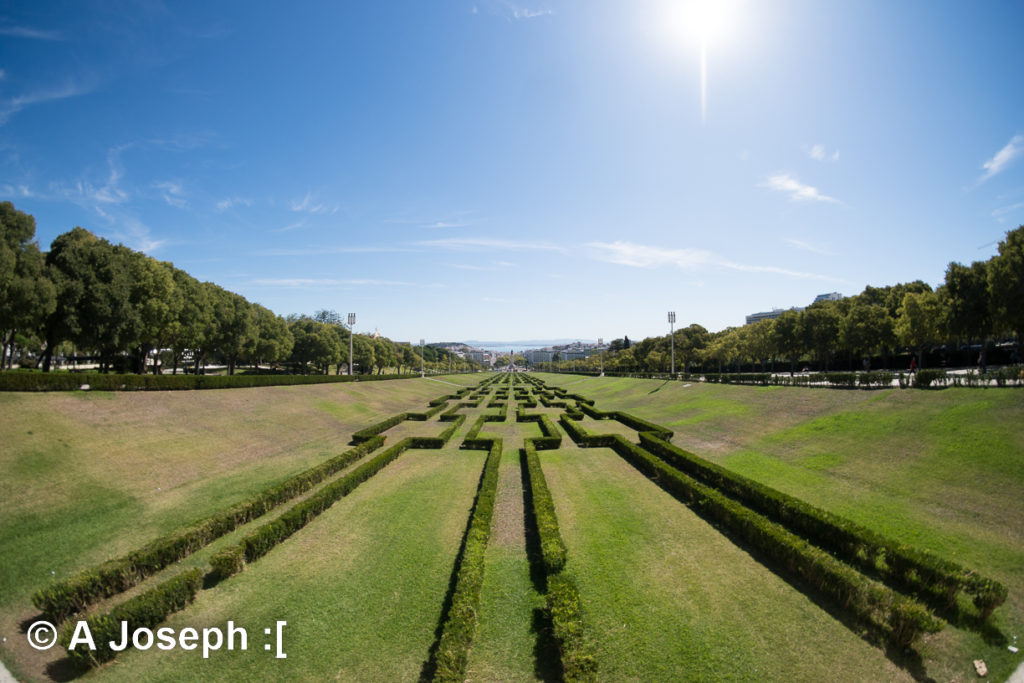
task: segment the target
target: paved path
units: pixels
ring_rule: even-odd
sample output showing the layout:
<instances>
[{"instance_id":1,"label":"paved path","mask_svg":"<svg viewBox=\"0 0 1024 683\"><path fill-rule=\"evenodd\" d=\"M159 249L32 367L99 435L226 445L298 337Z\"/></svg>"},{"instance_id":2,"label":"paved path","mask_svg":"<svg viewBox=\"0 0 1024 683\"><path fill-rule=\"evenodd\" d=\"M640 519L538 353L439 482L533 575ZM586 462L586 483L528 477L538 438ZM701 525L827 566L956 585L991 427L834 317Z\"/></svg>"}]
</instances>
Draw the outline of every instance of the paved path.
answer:
<instances>
[{"instance_id":1,"label":"paved path","mask_svg":"<svg viewBox=\"0 0 1024 683\"><path fill-rule=\"evenodd\" d=\"M1022 662L1007 680L1007 683L1024 683L1024 662Z\"/></svg>"},{"instance_id":2,"label":"paved path","mask_svg":"<svg viewBox=\"0 0 1024 683\"><path fill-rule=\"evenodd\" d=\"M12 676L3 664L4 663L0 662L0 683L17 683L17 679Z\"/></svg>"}]
</instances>

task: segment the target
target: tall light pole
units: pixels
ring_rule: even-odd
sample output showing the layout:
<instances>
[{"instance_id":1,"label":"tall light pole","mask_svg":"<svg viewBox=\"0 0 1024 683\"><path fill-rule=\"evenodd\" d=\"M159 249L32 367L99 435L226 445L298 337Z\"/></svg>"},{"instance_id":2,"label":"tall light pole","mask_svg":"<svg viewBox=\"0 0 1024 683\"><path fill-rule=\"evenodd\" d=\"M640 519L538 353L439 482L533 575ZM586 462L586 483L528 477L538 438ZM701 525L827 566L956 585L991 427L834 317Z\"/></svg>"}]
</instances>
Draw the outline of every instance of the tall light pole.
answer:
<instances>
[{"instance_id":1,"label":"tall light pole","mask_svg":"<svg viewBox=\"0 0 1024 683\"><path fill-rule=\"evenodd\" d=\"M604 377L603 366L603 338L599 338L598 341L599 352L600 370L600 376Z\"/></svg>"},{"instance_id":2,"label":"tall light pole","mask_svg":"<svg viewBox=\"0 0 1024 683\"><path fill-rule=\"evenodd\" d=\"M424 345L425 341L422 337L420 340L421 352L421 377L425 377L425 366Z\"/></svg>"},{"instance_id":3,"label":"tall light pole","mask_svg":"<svg viewBox=\"0 0 1024 683\"><path fill-rule=\"evenodd\" d=\"M675 374L674 349L674 324L676 320L676 315L674 311L668 311L668 321L670 324L670 334L671 356L671 374L674 378Z\"/></svg>"},{"instance_id":4,"label":"tall light pole","mask_svg":"<svg viewBox=\"0 0 1024 683\"><path fill-rule=\"evenodd\" d=\"M356 319L356 313L349 313L347 319L350 332L350 343L349 366L349 375L353 376L353 348L354 326Z\"/></svg>"}]
</instances>

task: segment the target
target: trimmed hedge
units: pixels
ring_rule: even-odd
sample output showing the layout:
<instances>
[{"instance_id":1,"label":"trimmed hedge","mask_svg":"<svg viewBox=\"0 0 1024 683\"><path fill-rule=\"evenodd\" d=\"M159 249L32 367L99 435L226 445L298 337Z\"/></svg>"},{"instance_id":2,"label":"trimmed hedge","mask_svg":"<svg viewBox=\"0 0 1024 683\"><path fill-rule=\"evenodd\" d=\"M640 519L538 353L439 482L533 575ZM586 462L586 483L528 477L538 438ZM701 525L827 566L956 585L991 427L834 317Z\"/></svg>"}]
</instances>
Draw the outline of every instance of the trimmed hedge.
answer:
<instances>
[{"instance_id":1,"label":"trimmed hedge","mask_svg":"<svg viewBox=\"0 0 1024 683\"><path fill-rule=\"evenodd\" d=\"M400 456L405 451L413 447L413 440L408 438L387 449L346 475L328 484L319 491L305 500L297 504L275 520L265 524L244 537L240 544L244 551L246 562L251 562L261 557L278 544L303 527L321 513Z\"/></svg>"},{"instance_id":2,"label":"trimmed hedge","mask_svg":"<svg viewBox=\"0 0 1024 683\"><path fill-rule=\"evenodd\" d=\"M93 651L84 643L69 651L69 656L75 661L94 667L115 657L118 653L111 649L109 643L120 641L121 622L127 622L129 634L139 628L151 628L162 622L171 614L182 609L192 602L203 581L203 572L197 568L182 573L116 607L107 614L88 617L87 622L97 650ZM76 624L68 622L62 630L60 642L65 649L69 646Z\"/></svg>"},{"instance_id":3,"label":"trimmed hedge","mask_svg":"<svg viewBox=\"0 0 1024 683\"><path fill-rule=\"evenodd\" d=\"M489 540L503 445L501 438L489 439L489 452L486 460L463 543L452 600L438 643L433 680L455 683L464 681L470 646L475 633L480 594L484 578L486 548Z\"/></svg>"},{"instance_id":4,"label":"trimmed hedge","mask_svg":"<svg viewBox=\"0 0 1024 683\"><path fill-rule=\"evenodd\" d=\"M176 532L155 540L121 558L109 561L39 590L32 597L33 604L54 621L58 622L100 600L120 593L174 562L187 556L218 538L306 491L325 479L383 445L385 437L375 436L358 446L298 474L277 485L269 487L245 500Z\"/></svg>"},{"instance_id":5,"label":"trimmed hedge","mask_svg":"<svg viewBox=\"0 0 1024 683\"><path fill-rule=\"evenodd\" d=\"M670 440L675 434L666 428L630 414L619 411L602 411L582 401L578 406L581 411L594 419L599 420L613 419L639 432L648 432L653 433L664 439Z\"/></svg>"},{"instance_id":6,"label":"trimmed hedge","mask_svg":"<svg viewBox=\"0 0 1024 683\"><path fill-rule=\"evenodd\" d=\"M782 524L816 544L835 552L845 561L859 566L904 590L925 595L950 607L956 604L956 597L960 590L970 594L983 621L1007 598L1007 589L999 582L985 578L955 563L888 539L858 524L716 465L651 434L640 433L640 442L645 449L675 468L734 498L754 510Z\"/></svg>"},{"instance_id":7,"label":"trimmed hedge","mask_svg":"<svg viewBox=\"0 0 1024 683\"><path fill-rule=\"evenodd\" d=\"M189 390L243 388L353 382L358 381L376 381L413 378L419 375L184 375L153 375L62 372L0 372L0 391L68 391L77 390L83 385L88 385L91 390L105 391L172 390Z\"/></svg>"},{"instance_id":8,"label":"trimmed hedge","mask_svg":"<svg viewBox=\"0 0 1024 683\"><path fill-rule=\"evenodd\" d=\"M550 575L561 572L567 560L567 551L559 531L557 519L551 495L546 483L538 456L531 439L526 439L524 450L529 483L532 494L533 509L538 529L542 558L546 573Z\"/></svg>"},{"instance_id":9,"label":"trimmed hedge","mask_svg":"<svg viewBox=\"0 0 1024 683\"><path fill-rule=\"evenodd\" d=\"M444 447L455 432L464 422L467 416L463 415L458 415L454 421L437 437L411 437L411 448L422 449L439 449Z\"/></svg>"},{"instance_id":10,"label":"trimmed hedge","mask_svg":"<svg viewBox=\"0 0 1024 683\"><path fill-rule=\"evenodd\" d=\"M563 573L548 577L547 605L552 621L554 636L560 651L563 679L567 683L586 683L597 681L597 662L594 646L585 635L579 591L572 579Z\"/></svg>"},{"instance_id":11,"label":"trimmed hedge","mask_svg":"<svg viewBox=\"0 0 1024 683\"><path fill-rule=\"evenodd\" d=\"M908 646L922 633L939 632L946 623L931 614L924 606L867 577L783 527L714 489L695 480L618 435L611 435L614 450L660 486L710 521L719 524L816 591L831 598L858 618L864 624L896 646Z\"/></svg>"},{"instance_id":12,"label":"trimmed hedge","mask_svg":"<svg viewBox=\"0 0 1024 683\"><path fill-rule=\"evenodd\" d=\"M212 557L210 563L214 574L218 580L222 580L242 571L244 568L244 552L242 546L233 546L217 552Z\"/></svg>"},{"instance_id":13,"label":"trimmed hedge","mask_svg":"<svg viewBox=\"0 0 1024 683\"><path fill-rule=\"evenodd\" d=\"M409 413L404 412L392 416L374 425L370 426L358 431L353 434L351 443L355 444L359 444L369 440L396 425L408 419Z\"/></svg>"}]
</instances>

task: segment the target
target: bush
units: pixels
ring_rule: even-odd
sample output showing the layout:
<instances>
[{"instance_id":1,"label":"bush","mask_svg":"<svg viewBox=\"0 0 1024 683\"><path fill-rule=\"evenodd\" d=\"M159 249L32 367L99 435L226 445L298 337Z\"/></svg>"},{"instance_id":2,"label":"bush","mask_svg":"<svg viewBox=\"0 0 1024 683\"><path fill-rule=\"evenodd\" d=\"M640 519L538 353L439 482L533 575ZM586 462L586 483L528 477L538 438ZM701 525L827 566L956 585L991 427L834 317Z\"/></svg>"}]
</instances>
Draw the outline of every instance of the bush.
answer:
<instances>
[{"instance_id":1,"label":"bush","mask_svg":"<svg viewBox=\"0 0 1024 683\"><path fill-rule=\"evenodd\" d=\"M531 440L527 440L524 449L529 484L532 495L532 503L540 540L542 558L546 573L550 575L560 573L566 564L567 552L559 531L558 524L553 502L545 480L539 459Z\"/></svg>"},{"instance_id":2,"label":"bush","mask_svg":"<svg viewBox=\"0 0 1024 683\"><path fill-rule=\"evenodd\" d=\"M117 653L109 647L110 641L120 642L121 622L127 622L129 633L139 628L152 628L163 621L171 614L182 609L191 602L202 585L203 577L202 571L197 568L182 573L116 607L109 614L89 617L87 621L97 649L93 652L84 643L69 652L69 656L75 661L94 667L115 657ZM76 624L68 622L62 630L61 642L65 649L69 646Z\"/></svg>"},{"instance_id":3,"label":"bush","mask_svg":"<svg viewBox=\"0 0 1024 683\"><path fill-rule=\"evenodd\" d=\"M213 572L218 580L222 580L242 571L244 567L244 556L243 549L239 546L234 546L219 551L213 555L210 562Z\"/></svg>"},{"instance_id":4,"label":"bush","mask_svg":"<svg viewBox=\"0 0 1024 683\"><path fill-rule=\"evenodd\" d=\"M456 575L455 588L439 641L433 681L461 682L465 679L465 671L470 646L475 633L480 594L484 577L484 557L489 538L503 445L501 438L490 441L489 451L466 532Z\"/></svg>"},{"instance_id":5,"label":"bush","mask_svg":"<svg viewBox=\"0 0 1024 683\"><path fill-rule=\"evenodd\" d=\"M408 419L410 413L400 413L384 420L376 424L358 431L353 434L352 441L353 444L359 444L365 442L396 425Z\"/></svg>"},{"instance_id":6,"label":"bush","mask_svg":"<svg viewBox=\"0 0 1024 683\"><path fill-rule=\"evenodd\" d=\"M87 384L91 390L110 391L218 389L302 385L359 381L376 381L396 379L407 379L415 375L363 375L357 376L335 375L157 375L83 373L58 371L49 373L37 372L0 372L0 391L65 391L76 390Z\"/></svg>"},{"instance_id":7,"label":"bush","mask_svg":"<svg viewBox=\"0 0 1024 683\"><path fill-rule=\"evenodd\" d=\"M597 662L593 645L585 636L580 596L575 583L567 576L560 574L549 578L546 598L548 610L551 616L554 636L559 648L563 671L563 680L567 683L597 681Z\"/></svg>"},{"instance_id":8,"label":"bush","mask_svg":"<svg viewBox=\"0 0 1024 683\"><path fill-rule=\"evenodd\" d=\"M916 388L927 388L934 384L938 385L940 382L945 385L946 373L944 370L932 369L922 369L917 371L914 377L913 386Z\"/></svg>"}]
</instances>

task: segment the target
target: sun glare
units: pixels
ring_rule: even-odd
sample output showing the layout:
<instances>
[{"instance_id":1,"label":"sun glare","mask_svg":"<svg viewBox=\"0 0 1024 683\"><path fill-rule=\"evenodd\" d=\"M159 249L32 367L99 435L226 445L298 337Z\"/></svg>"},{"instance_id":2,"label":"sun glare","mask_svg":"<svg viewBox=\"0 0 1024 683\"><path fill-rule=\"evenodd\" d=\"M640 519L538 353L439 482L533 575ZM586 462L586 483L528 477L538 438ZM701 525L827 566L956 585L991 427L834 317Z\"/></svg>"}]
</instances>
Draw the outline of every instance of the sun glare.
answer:
<instances>
[{"instance_id":1,"label":"sun glare","mask_svg":"<svg viewBox=\"0 0 1024 683\"><path fill-rule=\"evenodd\" d=\"M728 42L736 25L735 14L736 10L735 3L730 0L689 0L687 1L670 1L667 5L666 10L668 15L666 25L670 34L670 38L677 47L684 47L686 54L693 54L691 50L695 48L699 55L700 76L701 110L702 120L706 121L707 113L708 57L709 49L722 46Z\"/></svg>"}]
</instances>

